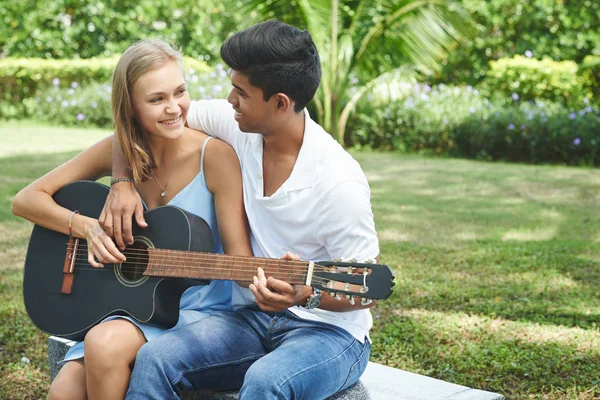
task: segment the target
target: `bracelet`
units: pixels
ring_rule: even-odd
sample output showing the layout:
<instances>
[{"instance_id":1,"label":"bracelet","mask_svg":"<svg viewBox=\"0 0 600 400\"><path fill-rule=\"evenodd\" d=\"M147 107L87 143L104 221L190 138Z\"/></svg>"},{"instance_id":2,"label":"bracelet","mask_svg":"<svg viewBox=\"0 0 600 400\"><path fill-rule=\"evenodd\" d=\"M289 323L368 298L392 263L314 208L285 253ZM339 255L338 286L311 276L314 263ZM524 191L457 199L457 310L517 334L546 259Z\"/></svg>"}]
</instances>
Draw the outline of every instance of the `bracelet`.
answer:
<instances>
[{"instance_id":1,"label":"bracelet","mask_svg":"<svg viewBox=\"0 0 600 400\"><path fill-rule=\"evenodd\" d=\"M111 186L119 182L128 182L135 183L134 179L130 177L119 177L121 178L116 178L111 180L110 185Z\"/></svg>"},{"instance_id":2,"label":"bracelet","mask_svg":"<svg viewBox=\"0 0 600 400\"><path fill-rule=\"evenodd\" d=\"M79 214L79 212L78 210L74 210L71 214L68 221L68 234L70 239L72 236L72 219L75 214Z\"/></svg>"}]
</instances>

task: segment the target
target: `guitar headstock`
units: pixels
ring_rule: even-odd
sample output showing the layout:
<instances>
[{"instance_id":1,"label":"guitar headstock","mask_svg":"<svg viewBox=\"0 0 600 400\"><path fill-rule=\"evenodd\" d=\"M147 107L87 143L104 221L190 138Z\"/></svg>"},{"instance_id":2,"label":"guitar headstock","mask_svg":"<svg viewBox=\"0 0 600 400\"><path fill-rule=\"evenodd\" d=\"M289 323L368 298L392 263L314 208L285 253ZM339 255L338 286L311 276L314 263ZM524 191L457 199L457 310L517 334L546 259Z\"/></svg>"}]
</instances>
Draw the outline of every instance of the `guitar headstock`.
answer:
<instances>
[{"instance_id":1,"label":"guitar headstock","mask_svg":"<svg viewBox=\"0 0 600 400\"><path fill-rule=\"evenodd\" d=\"M374 300L380 300L388 298L393 293L394 280L394 276L390 268L386 265L365 263L333 261L327 261L323 262L317 262L313 271L311 286L329 293L333 296L344 296L348 298L353 305L355 297L362 298L361 304L367 304Z\"/></svg>"}]
</instances>

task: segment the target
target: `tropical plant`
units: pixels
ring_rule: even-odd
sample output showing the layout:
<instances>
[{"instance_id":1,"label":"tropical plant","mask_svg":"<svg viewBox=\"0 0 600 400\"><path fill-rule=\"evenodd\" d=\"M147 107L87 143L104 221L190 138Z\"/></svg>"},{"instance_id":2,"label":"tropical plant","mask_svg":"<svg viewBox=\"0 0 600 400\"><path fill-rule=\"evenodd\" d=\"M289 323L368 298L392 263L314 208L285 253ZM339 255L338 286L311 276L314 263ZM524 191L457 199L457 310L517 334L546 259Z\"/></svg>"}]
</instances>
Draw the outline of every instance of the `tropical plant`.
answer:
<instances>
[{"instance_id":1,"label":"tropical plant","mask_svg":"<svg viewBox=\"0 0 600 400\"><path fill-rule=\"evenodd\" d=\"M323 71L322 80L315 101L319 123L344 145L346 123L358 100L369 91L400 80L414 80L419 73L436 70L448 47L470 27L470 19L454 0L296 0L292 2L285 0L240 0L251 22L275 18L299 27L308 28L320 52Z\"/></svg>"}]
</instances>

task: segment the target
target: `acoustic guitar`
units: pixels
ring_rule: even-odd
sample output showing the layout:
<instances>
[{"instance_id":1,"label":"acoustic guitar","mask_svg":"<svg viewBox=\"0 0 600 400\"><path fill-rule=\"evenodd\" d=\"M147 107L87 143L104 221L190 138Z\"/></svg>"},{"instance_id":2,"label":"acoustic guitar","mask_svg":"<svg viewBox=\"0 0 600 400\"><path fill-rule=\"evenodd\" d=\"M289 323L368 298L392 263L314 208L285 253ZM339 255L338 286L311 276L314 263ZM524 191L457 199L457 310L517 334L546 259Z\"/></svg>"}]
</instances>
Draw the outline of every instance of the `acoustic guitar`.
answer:
<instances>
[{"instance_id":1,"label":"acoustic guitar","mask_svg":"<svg viewBox=\"0 0 600 400\"><path fill-rule=\"evenodd\" d=\"M193 285L206 284L211 280L251 281L258 267L263 267L266 275L294 284L309 285L335 296L346 296L352 303L356 297L364 303L389 297L394 283L392 271L385 265L348 262L330 262L291 261L275 259L214 254L212 234L208 224L202 218L173 206L162 206L146 212L147 229L133 224L134 243L123 251L128 261L117 264L105 264L103 268L94 268L87 261L87 244L85 240L70 238L66 235L35 225L32 232L25 261L23 291L26 310L33 323L44 332L74 340L82 340L89 329L111 314L128 315L141 322L155 324L168 328L176 325L179 315L179 300L184 291ZM98 219L110 189L96 182L80 181L62 187L53 197L59 205Z\"/></svg>"}]
</instances>

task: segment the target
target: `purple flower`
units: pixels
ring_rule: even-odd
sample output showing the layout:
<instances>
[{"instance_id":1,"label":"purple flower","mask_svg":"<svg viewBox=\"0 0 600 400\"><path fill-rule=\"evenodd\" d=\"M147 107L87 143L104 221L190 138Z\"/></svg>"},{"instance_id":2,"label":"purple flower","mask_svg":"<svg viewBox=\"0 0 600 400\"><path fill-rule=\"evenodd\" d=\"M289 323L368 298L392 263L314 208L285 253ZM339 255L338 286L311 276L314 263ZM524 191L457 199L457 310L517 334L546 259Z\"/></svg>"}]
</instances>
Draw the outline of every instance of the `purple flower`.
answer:
<instances>
[{"instance_id":1,"label":"purple flower","mask_svg":"<svg viewBox=\"0 0 600 400\"><path fill-rule=\"evenodd\" d=\"M473 107L470 107L469 110L471 113L475 113L476 111L477 110Z\"/></svg>"},{"instance_id":2,"label":"purple flower","mask_svg":"<svg viewBox=\"0 0 600 400\"><path fill-rule=\"evenodd\" d=\"M576 113L573 112L569 114L569 119L575 119L576 117Z\"/></svg>"},{"instance_id":3,"label":"purple flower","mask_svg":"<svg viewBox=\"0 0 600 400\"><path fill-rule=\"evenodd\" d=\"M583 99L584 104L588 104L589 103L589 99L587 97Z\"/></svg>"},{"instance_id":4,"label":"purple flower","mask_svg":"<svg viewBox=\"0 0 600 400\"><path fill-rule=\"evenodd\" d=\"M581 141L582 140L578 137L573 140L573 144L577 146L580 145Z\"/></svg>"},{"instance_id":5,"label":"purple flower","mask_svg":"<svg viewBox=\"0 0 600 400\"><path fill-rule=\"evenodd\" d=\"M508 127L508 130L514 130L515 126L515 125L511 123Z\"/></svg>"},{"instance_id":6,"label":"purple flower","mask_svg":"<svg viewBox=\"0 0 600 400\"><path fill-rule=\"evenodd\" d=\"M444 125L448 125L449 124L449 120L448 119L444 119L443 122Z\"/></svg>"},{"instance_id":7,"label":"purple flower","mask_svg":"<svg viewBox=\"0 0 600 400\"><path fill-rule=\"evenodd\" d=\"M586 110L580 110L579 113L580 116L584 116L586 114Z\"/></svg>"},{"instance_id":8,"label":"purple flower","mask_svg":"<svg viewBox=\"0 0 600 400\"><path fill-rule=\"evenodd\" d=\"M60 82L60 79L56 78L54 78L52 82L54 86L58 86Z\"/></svg>"},{"instance_id":9,"label":"purple flower","mask_svg":"<svg viewBox=\"0 0 600 400\"><path fill-rule=\"evenodd\" d=\"M524 125L521 125L521 130L524 130L522 131L526 130L526 125L522 124Z\"/></svg>"},{"instance_id":10,"label":"purple flower","mask_svg":"<svg viewBox=\"0 0 600 400\"><path fill-rule=\"evenodd\" d=\"M65 100L63 102L62 100L61 106L64 108L68 106L69 104L69 102Z\"/></svg>"},{"instance_id":11,"label":"purple flower","mask_svg":"<svg viewBox=\"0 0 600 400\"><path fill-rule=\"evenodd\" d=\"M526 50L525 52L525 56L528 58L532 58L533 55L531 51L530 50Z\"/></svg>"},{"instance_id":12,"label":"purple flower","mask_svg":"<svg viewBox=\"0 0 600 400\"><path fill-rule=\"evenodd\" d=\"M80 112L77 116L77 120L81 121L85 119L85 114L81 113Z\"/></svg>"},{"instance_id":13,"label":"purple flower","mask_svg":"<svg viewBox=\"0 0 600 400\"><path fill-rule=\"evenodd\" d=\"M71 87L74 89L78 87L79 86L77 82L72 82Z\"/></svg>"},{"instance_id":14,"label":"purple flower","mask_svg":"<svg viewBox=\"0 0 600 400\"><path fill-rule=\"evenodd\" d=\"M96 109L98 105L96 102L92 102L91 107L94 109Z\"/></svg>"},{"instance_id":15,"label":"purple flower","mask_svg":"<svg viewBox=\"0 0 600 400\"><path fill-rule=\"evenodd\" d=\"M513 93L512 95L512 99L515 101L518 101L519 99L519 95L517 93Z\"/></svg>"}]
</instances>

